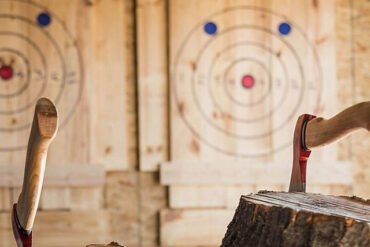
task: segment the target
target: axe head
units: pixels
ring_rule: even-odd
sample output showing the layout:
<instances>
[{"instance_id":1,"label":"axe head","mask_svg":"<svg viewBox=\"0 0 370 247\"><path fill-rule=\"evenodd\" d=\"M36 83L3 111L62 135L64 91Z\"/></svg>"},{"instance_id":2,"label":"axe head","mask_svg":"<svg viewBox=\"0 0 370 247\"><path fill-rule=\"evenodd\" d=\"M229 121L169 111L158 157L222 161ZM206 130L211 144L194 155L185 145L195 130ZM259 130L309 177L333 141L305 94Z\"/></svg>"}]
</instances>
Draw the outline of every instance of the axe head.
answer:
<instances>
[{"instance_id":1,"label":"axe head","mask_svg":"<svg viewBox=\"0 0 370 247\"><path fill-rule=\"evenodd\" d=\"M317 117L312 115L307 114L303 114L298 118L295 129L294 133L293 146L293 164L289 192L306 192L306 170L307 160L311 152L310 150L305 147L305 131L307 122L312 119Z\"/></svg>"},{"instance_id":2,"label":"axe head","mask_svg":"<svg viewBox=\"0 0 370 247\"><path fill-rule=\"evenodd\" d=\"M14 236L18 247L32 247L32 231L28 231L22 228L22 227L19 222L16 209L17 204L15 204L13 205L12 216L12 227Z\"/></svg>"}]
</instances>

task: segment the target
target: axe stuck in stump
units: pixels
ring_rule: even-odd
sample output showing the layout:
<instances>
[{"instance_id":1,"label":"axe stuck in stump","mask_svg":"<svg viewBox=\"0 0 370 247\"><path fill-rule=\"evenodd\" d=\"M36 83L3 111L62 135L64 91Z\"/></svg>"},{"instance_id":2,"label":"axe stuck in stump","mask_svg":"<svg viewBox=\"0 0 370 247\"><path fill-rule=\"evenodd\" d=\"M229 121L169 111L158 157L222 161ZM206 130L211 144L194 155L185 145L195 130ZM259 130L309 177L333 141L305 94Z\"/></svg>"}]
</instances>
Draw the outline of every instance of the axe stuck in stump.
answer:
<instances>
[{"instance_id":1,"label":"axe stuck in stump","mask_svg":"<svg viewBox=\"0 0 370 247\"><path fill-rule=\"evenodd\" d=\"M295 129L293 143L293 164L289 192L276 192L260 191L259 193L241 197L238 207L222 242L222 247L274 246L347 246L370 247L370 202L354 197L340 197L306 193L306 172L307 160L313 148L320 147L335 141L349 133L358 129L370 130L370 101L360 103L346 109L330 119L317 118L311 115L305 114L299 117Z\"/></svg>"},{"instance_id":2,"label":"axe stuck in stump","mask_svg":"<svg viewBox=\"0 0 370 247\"><path fill-rule=\"evenodd\" d=\"M306 168L311 149L325 145L335 141L353 131L362 128L370 130L370 101L357 104L345 110L328 120L305 114L299 117L295 128L293 146L293 165L289 192L274 192L262 191L257 194L242 196L238 207L222 242L222 247L259 246L353 246L366 247L370 245L370 202L354 197L340 197L306 193ZM52 102L44 97L37 102L28 144L23 185L18 201L13 207L12 216L12 223L13 231L18 247L32 247L32 229L37 210L42 187L48 148L55 136L58 128L58 120L56 108ZM91 244L86 247L123 247L115 242L105 245Z\"/></svg>"},{"instance_id":3,"label":"axe stuck in stump","mask_svg":"<svg viewBox=\"0 0 370 247\"><path fill-rule=\"evenodd\" d=\"M13 231L18 247L32 247L32 230L35 217L37 210L42 187L48 148L57 133L58 123L57 111L53 103L48 98L42 98L37 101L27 149L24 177L22 190L19 196L18 201L13 207L12 216L12 225Z\"/></svg>"}]
</instances>

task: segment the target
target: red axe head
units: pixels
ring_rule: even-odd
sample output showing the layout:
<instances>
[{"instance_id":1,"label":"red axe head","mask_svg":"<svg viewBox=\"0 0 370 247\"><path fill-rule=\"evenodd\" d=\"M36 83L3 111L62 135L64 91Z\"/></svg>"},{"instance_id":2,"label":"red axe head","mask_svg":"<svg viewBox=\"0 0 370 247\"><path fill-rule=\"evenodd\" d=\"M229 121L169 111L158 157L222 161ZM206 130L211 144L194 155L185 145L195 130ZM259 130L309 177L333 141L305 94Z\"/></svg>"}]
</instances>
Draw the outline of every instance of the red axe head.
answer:
<instances>
[{"instance_id":1,"label":"red axe head","mask_svg":"<svg viewBox=\"0 0 370 247\"><path fill-rule=\"evenodd\" d=\"M17 204L14 204L12 212L12 226L15 239L18 247L31 247L32 245L32 231L28 231L24 229L23 228L20 224L18 219L17 212L16 208Z\"/></svg>"},{"instance_id":2,"label":"red axe head","mask_svg":"<svg viewBox=\"0 0 370 247\"><path fill-rule=\"evenodd\" d=\"M310 150L306 148L305 143L305 131L307 122L312 119L317 117L312 115L307 114L303 114L298 118L295 129L293 143L293 165L290 184L289 192L305 192L306 188L306 170L307 160L311 152Z\"/></svg>"}]
</instances>

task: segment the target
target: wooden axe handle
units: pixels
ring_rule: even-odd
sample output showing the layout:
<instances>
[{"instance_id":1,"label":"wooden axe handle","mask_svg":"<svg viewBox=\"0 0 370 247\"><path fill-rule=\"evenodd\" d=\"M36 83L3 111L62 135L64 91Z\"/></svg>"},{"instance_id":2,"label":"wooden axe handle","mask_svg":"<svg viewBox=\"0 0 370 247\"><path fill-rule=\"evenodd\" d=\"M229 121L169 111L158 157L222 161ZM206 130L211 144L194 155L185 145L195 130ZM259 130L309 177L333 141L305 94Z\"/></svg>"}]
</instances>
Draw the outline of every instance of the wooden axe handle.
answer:
<instances>
[{"instance_id":1,"label":"wooden axe handle","mask_svg":"<svg viewBox=\"0 0 370 247\"><path fill-rule=\"evenodd\" d=\"M57 112L53 103L49 100L45 98L40 98L36 105L34 117L28 144L23 184L22 190L20 194L16 208L19 223L24 230L31 231L33 226L34 221L37 210L42 187L48 148L56 134L58 125L57 122Z\"/></svg>"},{"instance_id":2,"label":"wooden axe handle","mask_svg":"<svg viewBox=\"0 0 370 247\"><path fill-rule=\"evenodd\" d=\"M311 120L307 123L305 134L305 144L306 148L310 149L326 145L335 141L339 139L349 133L357 129L364 128L370 131L370 101L359 103L348 108L339 113L330 119L318 118Z\"/></svg>"}]
</instances>

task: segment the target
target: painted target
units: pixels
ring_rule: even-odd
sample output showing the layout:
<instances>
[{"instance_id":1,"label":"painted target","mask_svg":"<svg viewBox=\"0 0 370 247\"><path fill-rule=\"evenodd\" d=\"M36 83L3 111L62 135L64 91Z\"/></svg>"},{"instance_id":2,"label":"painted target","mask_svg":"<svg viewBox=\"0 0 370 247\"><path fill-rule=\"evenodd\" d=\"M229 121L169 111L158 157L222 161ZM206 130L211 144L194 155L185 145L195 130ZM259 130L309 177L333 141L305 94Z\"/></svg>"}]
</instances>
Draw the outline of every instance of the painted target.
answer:
<instances>
[{"instance_id":1,"label":"painted target","mask_svg":"<svg viewBox=\"0 0 370 247\"><path fill-rule=\"evenodd\" d=\"M174 99L183 120L188 129L204 143L220 152L234 156L247 157L256 157L270 154L282 150L291 144L291 136L284 136L293 131L296 119L300 114L308 112L315 113L319 107L322 91L322 74L319 58L314 46L302 27L286 16L261 8L244 6L235 8L228 8L207 17L191 29L185 36L175 54L172 65L172 87ZM272 145L259 145L264 142L272 142ZM314 102L309 105L305 102Z\"/></svg>"},{"instance_id":2,"label":"painted target","mask_svg":"<svg viewBox=\"0 0 370 247\"><path fill-rule=\"evenodd\" d=\"M0 143L0 151L20 150L26 147L28 134L33 117L35 102L41 97L48 97L56 104L59 114L59 128L63 127L71 117L81 97L83 82L83 67L80 52L75 39L62 19L45 7L31 1L13 0L0 0L0 133L8 141Z\"/></svg>"}]
</instances>

